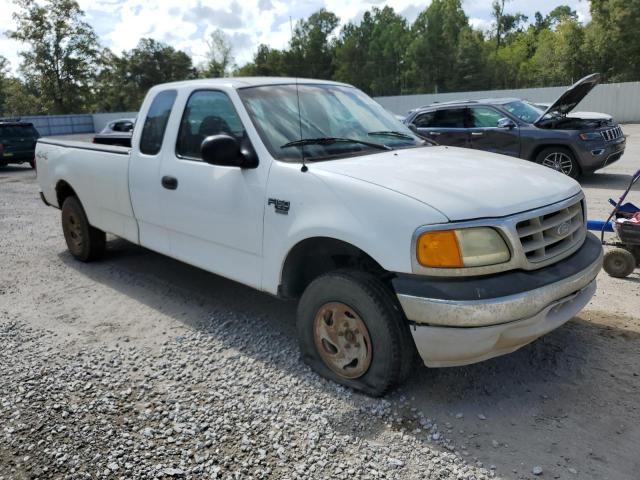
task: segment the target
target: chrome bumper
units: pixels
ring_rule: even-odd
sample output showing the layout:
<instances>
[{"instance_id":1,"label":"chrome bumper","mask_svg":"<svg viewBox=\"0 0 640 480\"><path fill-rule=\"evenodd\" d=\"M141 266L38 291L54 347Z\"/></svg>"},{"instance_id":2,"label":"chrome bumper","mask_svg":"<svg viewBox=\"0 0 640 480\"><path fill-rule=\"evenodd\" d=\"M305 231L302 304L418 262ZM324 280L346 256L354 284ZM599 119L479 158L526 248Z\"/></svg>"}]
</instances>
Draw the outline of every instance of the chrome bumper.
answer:
<instances>
[{"instance_id":1,"label":"chrome bumper","mask_svg":"<svg viewBox=\"0 0 640 480\"><path fill-rule=\"evenodd\" d=\"M537 289L499 298L461 301L418 297L402 294L397 295L407 318L415 323L453 327L473 327L500 324L534 316L547 306L584 288L594 280L602 266L602 251L600 255L588 268L562 280Z\"/></svg>"},{"instance_id":2,"label":"chrome bumper","mask_svg":"<svg viewBox=\"0 0 640 480\"><path fill-rule=\"evenodd\" d=\"M602 266L603 252L594 236L589 235L585 246L577 254L561 262L570 262L565 266L573 272L565 277L557 278L563 272L562 265L531 273L542 286L510 295L487 298L487 289L482 288L483 282L490 281L495 288L496 278L488 280L468 278L474 288L467 287L465 294L476 289L479 300L437 299L397 292L398 298L407 318L412 322L410 329L418 351L426 365L432 367L458 366L477 362L512 352L556 328L573 318L590 300L596 290L596 277ZM460 282L453 285L444 283L429 287L429 291L439 291L455 297L455 286L460 287ZM506 274L498 279L501 283L508 282L512 277Z\"/></svg>"}]
</instances>

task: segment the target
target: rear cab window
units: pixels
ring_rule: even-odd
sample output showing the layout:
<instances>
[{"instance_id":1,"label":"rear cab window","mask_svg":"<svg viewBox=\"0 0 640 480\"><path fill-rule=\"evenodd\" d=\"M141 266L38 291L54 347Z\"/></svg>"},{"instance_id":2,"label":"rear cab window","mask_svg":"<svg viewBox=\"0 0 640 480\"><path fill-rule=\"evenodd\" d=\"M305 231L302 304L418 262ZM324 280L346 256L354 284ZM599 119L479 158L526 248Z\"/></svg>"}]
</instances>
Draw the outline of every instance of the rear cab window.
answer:
<instances>
[{"instance_id":1,"label":"rear cab window","mask_svg":"<svg viewBox=\"0 0 640 480\"><path fill-rule=\"evenodd\" d=\"M158 93L153 100L147 114L142 131L140 139L139 148L141 153L149 155L157 155L161 149L168 120L177 95L177 90L166 90Z\"/></svg>"}]
</instances>

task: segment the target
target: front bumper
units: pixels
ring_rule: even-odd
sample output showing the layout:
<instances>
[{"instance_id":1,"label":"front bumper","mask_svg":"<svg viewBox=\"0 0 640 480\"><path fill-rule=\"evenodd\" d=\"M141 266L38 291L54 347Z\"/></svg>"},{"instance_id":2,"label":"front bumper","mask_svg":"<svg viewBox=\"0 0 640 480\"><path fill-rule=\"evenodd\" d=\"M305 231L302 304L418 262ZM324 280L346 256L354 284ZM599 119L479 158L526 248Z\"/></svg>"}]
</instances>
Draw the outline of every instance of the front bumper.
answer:
<instances>
[{"instance_id":1,"label":"front bumper","mask_svg":"<svg viewBox=\"0 0 640 480\"><path fill-rule=\"evenodd\" d=\"M512 271L486 277L475 277L448 279L403 275L393 280L394 287L405 314L412 323L410 327L417 349L426 365L434 367L465 365L512 352L568 321L588 303L596 288L595 278L602 267L602 248L596 237L589 233L583 246L571 256L553 265L534 271Z\"/></svg>"},{"instance_id":2,"label":"front bumper","mask_svg":"<svg viewBox=\"0 0 640 480\"><path fill-rule=\"evenodd\" d=\"M584 142L578 152L579 157L579 161L581 168L584 173L591 173L597 170L605 167L619 160L624 153L626 146L626 138L624 136L614 141L598 143Z\"/></svg>"}]
</instances>

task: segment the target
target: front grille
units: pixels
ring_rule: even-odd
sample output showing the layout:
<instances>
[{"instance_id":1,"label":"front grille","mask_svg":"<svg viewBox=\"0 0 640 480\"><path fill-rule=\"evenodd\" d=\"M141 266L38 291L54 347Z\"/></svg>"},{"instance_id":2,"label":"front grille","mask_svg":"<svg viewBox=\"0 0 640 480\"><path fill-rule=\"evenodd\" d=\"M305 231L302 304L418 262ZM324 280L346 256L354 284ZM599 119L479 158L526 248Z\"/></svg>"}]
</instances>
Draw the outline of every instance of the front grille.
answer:
<instances>
[{"instance_id":1,"label":"front grille","mask_svg":"<svg viewBox=\"0 0 640 480\"><path fill-rule=\"evenodd\" d=\"M534 263L543 262L566 252L582 243L586 235L586 229L583 212L582 201L578 200L577 202L569 206L550 213L518 222L516 228L524 252L529 262Z\"/></svg>"},{"instance_id":2,"label":"front grille","mask_svg":"<svg viewBox=\"0 0 640 480\"><path fill-rule=\"evenodd\" d=\"M605 141L612 141L622 137L623 133L620 127L616 125L616 127L611 128L600 132L602 136Z\"/></svg>"}]
</instances>

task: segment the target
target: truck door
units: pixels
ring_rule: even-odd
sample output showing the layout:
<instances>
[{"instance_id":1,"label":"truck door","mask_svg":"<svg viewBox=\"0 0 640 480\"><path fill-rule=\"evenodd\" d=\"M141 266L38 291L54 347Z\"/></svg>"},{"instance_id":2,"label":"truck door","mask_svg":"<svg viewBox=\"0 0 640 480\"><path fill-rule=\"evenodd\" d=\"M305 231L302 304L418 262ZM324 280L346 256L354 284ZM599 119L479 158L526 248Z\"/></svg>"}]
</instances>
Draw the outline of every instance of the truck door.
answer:
<instances>
[{"instance_id":1,"label":"truck door","mask_svg":"<svg viewBox=\"0 0 640 480\"><path fill-rule=\"evenodd\" d=\"M159 204L162 192L160 170L162 156L164 151L163 144L167 143L166 134L167 126L177 95L177 90L162 90L155 95L146 112L142 111L140 118L144 118L144 123L141 127L140 132L134 132L133 147L129 164L129 188L133 210L138 224L140 244L146 247L164 254L170 255L169 235L165 227L165 220L163 211Z\"/></svg>"},{"instance_id":2,"label":"truck door","mask_svg":"<svg viewBox=\"0 0 640 480\"><path fill-rule=\"evenodd\" d=\"M511 128L502 128L498 127L498 122L506 116L492 107L485 106L469 107L470 114L469 118L470 126L471 144L472 148L511 156L518 157L520 153L520 139L519 128L515 126Z\"/></svg>"},{"instance_id":3,"label":"truck door","mask_svg":"<svg viewBox=\"0 0 640 480\"><path fill-rule=\"evenodd\" d=\"M464 107L454 107L452 108L441 108L437 110L425 113L417 117L415 123L418 133L422 136L433 140L441 145L454 146L466 148L470 148L470 139L469 132L466 126L465 118L468 110Z\"/></svg>"},{"instance_id":4,"label":"truck door","mask_svg":"<svg viewBox=\"0 0 640 480\"><path fill-rule=\"evenodd\" d=\"M207 270L258 288L260 284L262 263L261 258L265 188L269 164L261 164L255 169L211 165L202 161L200 149L203 140L209 136L219 134L231 135L244 142L248 141L247 133L232 101L225 92L217 90L195 90L189 95L180 118L172 130L174 145L166 148L160 169L160 175L163 188L161 204L170 238L171 256Z\"/></svg>"}]
</instances>

